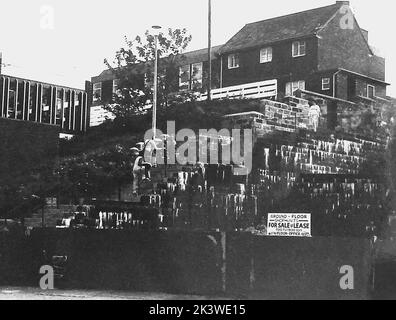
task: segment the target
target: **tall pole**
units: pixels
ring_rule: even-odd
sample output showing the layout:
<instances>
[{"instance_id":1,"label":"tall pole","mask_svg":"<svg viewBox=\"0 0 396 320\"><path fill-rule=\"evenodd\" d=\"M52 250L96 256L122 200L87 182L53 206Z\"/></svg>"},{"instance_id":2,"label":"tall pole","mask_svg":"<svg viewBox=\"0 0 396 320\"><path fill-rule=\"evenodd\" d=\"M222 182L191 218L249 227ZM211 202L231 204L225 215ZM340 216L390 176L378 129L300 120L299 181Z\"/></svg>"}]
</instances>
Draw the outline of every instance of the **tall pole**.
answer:
<instances>
[{"instance_id":1,"label":"tall pole","mask_svg":"<svg viewBox=\"0 0 396 320\"><path fill-rule=\"evenodd\" d=\"M156 135L156 123L157 103L157 99L158 71L158 36L157 34L153 37L155 37L155 54L154 52L155 57L154 66L154 82L153 101L153 108L152 123L153 139L155 139Z\"/></svg>"},{"instance_id":2,"label":"tall pole","mask_svg":"<svg viewBox=\"0 0 396 320\"><path fill-rule=\"evenodd\" d=\"M210 101L211 101L211 93L212 73L212 66L211 47L211 0L208 0L208 76L207 95L207 100Z\"/></svg>"}]
</instances>

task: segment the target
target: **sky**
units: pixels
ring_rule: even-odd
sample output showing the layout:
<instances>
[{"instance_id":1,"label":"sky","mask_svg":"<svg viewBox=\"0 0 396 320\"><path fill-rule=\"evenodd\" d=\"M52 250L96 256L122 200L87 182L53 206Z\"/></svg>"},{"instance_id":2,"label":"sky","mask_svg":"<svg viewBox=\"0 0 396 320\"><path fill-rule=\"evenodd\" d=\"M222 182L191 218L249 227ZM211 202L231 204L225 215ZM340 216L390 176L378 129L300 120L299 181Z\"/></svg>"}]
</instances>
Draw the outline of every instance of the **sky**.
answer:
<instances>
[{"instance_id":1,"label":"sky","mask_svg":"<svg viewBox=\"0 0 396 320\"><path fill-rule=\"evenodd\" d=\"M105 69L104 58L112 60L116 51L124 45L124 35L132 38L143 33L153 25L160 25L164 28L186 28L193 37L188 49L193 50L207 47L207 12L208 0L153 0L147 1L131 0L0 0L0 50L3 54L3 63L7 64L2 73L10 75L77 88L84 88L84 83ZM223 44L248 23L323 6L333 4L336 0L280 0L276 1L260 0L212 0L212 45ZM388 95L396 96L396 40L392 35L392 31L396 29L396 22L393 11L396 2L387 0L351 0L350 4L360 26L369 31L369 43L379 49L386 60L386 81L395 85L388 88Z\"/></svg>"}]
</instances>

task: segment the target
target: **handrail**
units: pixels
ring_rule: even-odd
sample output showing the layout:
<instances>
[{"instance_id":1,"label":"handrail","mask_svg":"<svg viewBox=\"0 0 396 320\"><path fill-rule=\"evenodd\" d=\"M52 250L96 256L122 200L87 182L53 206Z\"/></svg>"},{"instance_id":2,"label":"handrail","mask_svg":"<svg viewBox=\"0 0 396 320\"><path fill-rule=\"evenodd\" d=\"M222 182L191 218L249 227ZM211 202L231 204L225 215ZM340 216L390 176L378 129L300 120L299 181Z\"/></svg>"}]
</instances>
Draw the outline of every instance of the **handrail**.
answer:
<instances>
[{"instance_id":1,"label":"handrail","mask_svg":"<svg viewBox=\"0 0 396 320\"><path fill-rule=\"evenodd\" d=\"M256 99L273 97L277 97L277 81L275 78L274 80L270 80L239 85L215 89L211 90L211 99L215 100L227 98L239 98ZM201 101L207 99L207 93L204 93L196 100Z\"/></svg>"}]
</instances>

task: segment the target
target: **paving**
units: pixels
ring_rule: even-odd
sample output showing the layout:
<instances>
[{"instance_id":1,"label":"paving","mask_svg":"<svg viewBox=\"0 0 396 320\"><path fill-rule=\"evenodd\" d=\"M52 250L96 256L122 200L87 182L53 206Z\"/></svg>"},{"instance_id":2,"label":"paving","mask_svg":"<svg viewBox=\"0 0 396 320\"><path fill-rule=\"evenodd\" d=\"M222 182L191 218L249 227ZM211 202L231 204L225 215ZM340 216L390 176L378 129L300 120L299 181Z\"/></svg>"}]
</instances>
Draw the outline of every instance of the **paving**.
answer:
<instances>
[{"instance_id":1,"label":"paving","mask_svg":"<svg viewBox=\"0 0 396 320\"><path fill-rule=\"evenodd\" d=\"M40 288L4 287L0 287L0 300L222 300L225 298L217 297L187 295L179 295L160 293L129 292L115 291L73 290L41 290Z\"/></svg>"}]
</instances>

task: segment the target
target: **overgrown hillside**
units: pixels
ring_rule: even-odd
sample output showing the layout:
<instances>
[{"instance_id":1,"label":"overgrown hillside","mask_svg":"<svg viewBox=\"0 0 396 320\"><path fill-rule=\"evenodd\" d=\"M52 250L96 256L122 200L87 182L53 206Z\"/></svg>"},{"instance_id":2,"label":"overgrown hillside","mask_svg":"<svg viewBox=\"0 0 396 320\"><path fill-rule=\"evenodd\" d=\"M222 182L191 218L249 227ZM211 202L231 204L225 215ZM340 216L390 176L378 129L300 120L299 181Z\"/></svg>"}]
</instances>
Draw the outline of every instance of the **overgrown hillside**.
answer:
<instances>
[{"instance_id":1,"label":"overgrown hillside","mask_svg":"<svg viewBox=\"0 0 396 320\"><path fill-rule=\"evenodd\" d=\"M132 168L130 148L143 139L145 132L151 128L152 115L149 113L144 115L138 115L128 118L117 119L105 123L100 126L92 128L86 135L76 137L69 141L62 141L60 147L60 158L55 173L59 180L56 193L68 198L76 199L80 197L91 197L103 195L113 192L125 184L130 183L132 179ZM248 102L243 101L217 101L210 104L193 102L183 104L163 110L159 110L157 122L158 127L163 133L167 132L167 121L175 121L176 131L185 128L196 130L201 129L221 129L222 115L243 111L258 110L259 102Z\"/></svg>"}]
</instances>

